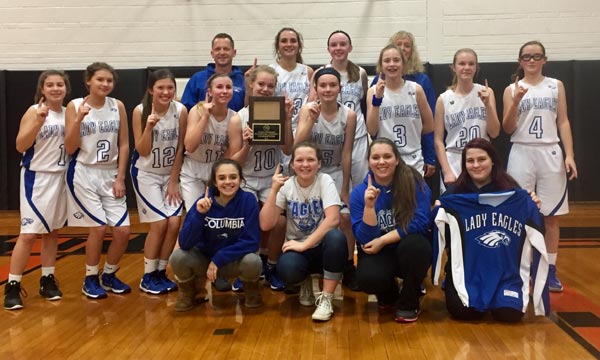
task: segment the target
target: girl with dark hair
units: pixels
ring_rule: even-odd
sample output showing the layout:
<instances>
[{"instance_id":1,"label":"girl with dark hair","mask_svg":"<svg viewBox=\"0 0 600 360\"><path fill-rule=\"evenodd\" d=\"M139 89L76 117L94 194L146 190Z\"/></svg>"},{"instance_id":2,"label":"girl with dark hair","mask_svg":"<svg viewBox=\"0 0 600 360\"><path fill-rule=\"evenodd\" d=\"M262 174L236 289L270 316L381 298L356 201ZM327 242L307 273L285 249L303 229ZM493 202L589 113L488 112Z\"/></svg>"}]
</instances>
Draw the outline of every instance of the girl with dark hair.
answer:
<instances>
[{"instance_id":1,"label":"girl with dark hair","mask_svg":"<svg viewBox=\"0 0 600 360\"><path fill-rule=\"evenodd\" d=\"M179 236L179 248L174 251L169 260L179 286L179 292L175 307L176 311L190 311L196 303L196 297L204 287L206 279L213 282L219 277L230 279L238 277L242 280L245 292L245 307L258 307L262 305L261 291L258 283L262 268L262 262L256 253L259 246L259 209L255 196L239 188L244 180L241 166L235 160L221 159L213 163L210 177L204 193L190 209L187 214Z\"/></svg>"},{"instance_id":2,"label":"girl with dark hair","mask_svg":"<svg viewBox=\"0 0 600 360\"><path fill-rule=\"evenodd\" d=\"M370 171L362 184L356 187L351 194L351 215L354 234L359 244L357 274L360 289L369 294L376 294L380 310L396 309L395 320L402 323L416 321L420 312L419 297L421 293L421 284L431 263L432 246L428 237L431 196L431 191L418 172L404 163L394 143L386 138L378 138L371 143L368 155ZM401 291L395 277L404 279Z\"/></svg>"},{"instance_id":3,"label":"girl with dark hair","mask_svg":"<svg viewBox=\"0 0 600 360\"><path fill-rule=\"evenodd\" d=\"M64 146L65 109L64 100L70 91L69 77L63 72L56 70L46 70L39 76L34 100L36 104L29 107L22 117L16 141L16 149L24 155L21 164L20 199L21 230L11 256L8 280L5 289L4 308L10 310L23 308L21 296L21 280L38 233L42 238L41 254L42 274L39 292L41 296L51 301L61 299L62 295L54 275L57 250L58 229L63 227L66 221L66 198L64 176L68 159Z\"/></svg>"},{"instance_id":4,"label":"girl with dark hair","mask_svg":"<svg viewBox=\"0 0 600 360\"><path fill-rule=\"evenodd\" d=\"M483 138L488 139L497 137L500 131L500 123L497 115L493 90L487 86L487 79L484 86L473 82L474 78L479 70L477 55L472 49L464 48L456 51L451 68L454 75L452 84L447 91L440 95L437 101L435 117L435 145L438 161L442 170L441 193L445 190L445 185L452 184L460 174L461 153L466 143L475 138Z\"/></svg>"},{"instance_id":5,"label":"girl with dark hair","mask_svg":"<svg viewBox=\"0 0 600 360\"><path fill-rule=\"evenodd\" d=\"M507 322L518 322L523 316L529 300L529 278L531 255L530 245L537 248L541 256L538 279L534 275L536 314L541 315L539 307L548 269L542 222L538 209L539 201L533 192L529 195L519 188L518 183L503 169L499 156L490 142L477 137L466 144L462 153L461 167L462 171L455 183L449 186L446 192L435 204L443 206L434 212L436 233L441 233L436 241L433 274L435 284L440 271L443 247L437 243L445 244L448 258L445 268L446 277L442 285L445 292L447 310L453 317L463 320L480 320L489 309L496 320ZM473 223L472 218L487 219ZM448 221L449 217L455 217L457 221Z\"/></svg>"},{"instance_id":6,"label":"girl with dark hair","mask_svg":"<svg viewBox=\"0 0 600 360\"><path fill-rule=\"evenodd\" d=\"M159 69L149 75L147 89L141 104L134 109L132 119L132 126L135 144L131 167L132 182L135 189L140 222L150 222L150 229L145 240L144 253L144 273L139 286L140 290L152 294L162 294L176 289L176 284L166 277L166 267L179 231L182 202L179 186L179 176L183 160L183 143L187 122L187 110L184 105L174 100L176 92L175 76L167 69Z\"/></svg>"},{"instance_id":7,"label":"girl with dark hair","mask_svg":"<svg viewBox=\"0 0 600 360\"><path fill-rule=\"evenodd\" d=\"M551 291L562 292L563 286L556 274L556 263L560 233L558 216L568 213L567 175L569 180L577 178L577 169L574 157L573 141L570 123L568 118L565 88L561 81L543 75L542 71L547 59L544 46L538 41L530 41L521 46L518 59L519 65L512 84L505 88L503 99L504 103L504 115L502 125L505 132L511 135L512 146L508 161L507 170L519 183L522 187L530 191L536 191L542 202L541 212L544 216L546 232L545 238L548 251L550 264L549 287ZM565 153L563 157L560 140Z\"/></svg>"},{"instance_id":8,"label":"girl with dark hair","mask_svg":"<svg viewBox=\"0 0 600 360\"><path fill-rule=\"evenodd\" d=\"M290 177L282 175L279 165L273 177L272 189L260 213L260 223L262 231L269 231L275 226L281 213L286 210L287 220L286 238L282 248L283 253L280 257L277 268L278 273L287 288L301 283L299 301L302 306L317 306L311 318L316 321L328 321L333 315L332 298L343 271L347 255L346 239L343 233L337 229L340 221L340 207L341 203L335 183L329 175L319 172L322 162L321 150L312 142L302 142L294 145L290 166L296 175ZM323 273L323 293L315 300L311 273Z\"/></svg>"},{"instance_id":9,"label":"girl with dark hair","mask_svg":"<svg viewBox=\"0 0 600 360\"><path fill-rule=\"evenodd\" d=\"M81 226L90 228L86 244L86 275L82 291L88 298L94 299L107 298L106 290L119 294L129 293L131 288L116 277L119 262L127 247L130 232L126 196L125 180L129 153L129 141L127 116L123 102L108 96L114 88L117 78L115 70L107 63L97 62L88 66L84 76L89 95L84 98L73 99L67 106L66 113L65 148L69 154L73 154L67 173L68 199L68 222L70 226ZM109 246L101 278L99 276L99 264L107 226L112 226L112 240Z\"/></svg>"}]
</instances>

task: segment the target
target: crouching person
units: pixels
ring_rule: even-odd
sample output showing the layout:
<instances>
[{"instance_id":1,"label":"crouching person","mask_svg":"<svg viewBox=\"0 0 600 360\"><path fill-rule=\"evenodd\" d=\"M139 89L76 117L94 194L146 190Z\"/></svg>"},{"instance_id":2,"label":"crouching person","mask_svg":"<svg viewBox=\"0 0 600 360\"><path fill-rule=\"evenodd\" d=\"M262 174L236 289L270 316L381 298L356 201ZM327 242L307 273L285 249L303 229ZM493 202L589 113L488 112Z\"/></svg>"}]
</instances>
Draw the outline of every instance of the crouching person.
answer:
<instances>
[{"instance_id":1,"label":"crouching person","mask_svg":"<svg viewBox=\"0 0 600 360\"><path fill-rule=\"evenodd\" d=\"M192 309L196 302L196 297L203 288L206 279L212 282L218 277L233 279L238 277L243 281L245 292L245 307L258 307L262 305L262 297L258 283L262 268L262 263L257 253L260 235L258 217L260 212L255 196L240 189L241 183L244 179L241 171L241 167L235 160L223 159L214 163L204 195L199 198L195 207L191 208L186 217L179 236L179 248L174 251L169 260L179 286L179 294L175 307L175 311L187 311Z\"/></svg>"}]
</instances>

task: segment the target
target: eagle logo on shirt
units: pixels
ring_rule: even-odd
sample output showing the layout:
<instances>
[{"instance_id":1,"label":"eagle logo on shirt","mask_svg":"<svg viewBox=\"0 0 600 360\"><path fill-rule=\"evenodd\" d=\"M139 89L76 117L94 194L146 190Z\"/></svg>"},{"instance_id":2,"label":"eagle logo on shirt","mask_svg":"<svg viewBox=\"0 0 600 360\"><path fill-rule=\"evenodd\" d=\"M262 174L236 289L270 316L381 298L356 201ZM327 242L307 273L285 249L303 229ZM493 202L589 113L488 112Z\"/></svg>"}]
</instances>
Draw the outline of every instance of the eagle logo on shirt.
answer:
<instances>
[{"instance_id":1,"label":"eagle logo on shirt","mask_svg":"<svg viewBox=\"0 0 600 360\"><path fill-rule=\"evenodd\" d=\"M509 246L511 241L509 236L504 232L500 230L494 230L487 232L480 236L475 239L481 245L488 248L497 248L502 245Z\"/></svg>"},{"instance_id":2,"label":"eagle logo on shirt","mask_svg":"<svg viewBox=\"0 0 600 360\"><path fill-rule=\"evenodd\" d=\"M35 221L31 218L28 218L26 217L21 219L21 226L24 226L32 224Z\"/></svg>"}]
</instances>

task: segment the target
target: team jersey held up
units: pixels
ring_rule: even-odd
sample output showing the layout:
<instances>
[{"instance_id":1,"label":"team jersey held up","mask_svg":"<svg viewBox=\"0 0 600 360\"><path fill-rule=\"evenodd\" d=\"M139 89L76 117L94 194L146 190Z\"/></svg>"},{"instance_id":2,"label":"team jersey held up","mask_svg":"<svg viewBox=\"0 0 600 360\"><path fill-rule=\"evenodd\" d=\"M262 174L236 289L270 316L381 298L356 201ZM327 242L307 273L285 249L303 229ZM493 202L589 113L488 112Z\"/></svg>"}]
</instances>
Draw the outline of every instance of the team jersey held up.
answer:
<instances>
[{"instance_id":1,"label":"team jersey held up","mask_svg":"<svg viewBox=\"0 0 600 360\"><path fill-rule=\"evenodd\" d=\"M441 265L442 253L448 244L450 252L451 273L458 295L464 305L481 312L506 306L526 313L530 294L530 274L533 281L533 304L536 315L549 315L548 290L546 284L549 264L543 233L543 219L537 207L525 190L518 189L513 191L478 194L457 194L447 195L440 198L441 205L435 217L432 275L436 285L442 269ZM450 236L447 240L447 230Z\"/></svg>"}]
</instances>

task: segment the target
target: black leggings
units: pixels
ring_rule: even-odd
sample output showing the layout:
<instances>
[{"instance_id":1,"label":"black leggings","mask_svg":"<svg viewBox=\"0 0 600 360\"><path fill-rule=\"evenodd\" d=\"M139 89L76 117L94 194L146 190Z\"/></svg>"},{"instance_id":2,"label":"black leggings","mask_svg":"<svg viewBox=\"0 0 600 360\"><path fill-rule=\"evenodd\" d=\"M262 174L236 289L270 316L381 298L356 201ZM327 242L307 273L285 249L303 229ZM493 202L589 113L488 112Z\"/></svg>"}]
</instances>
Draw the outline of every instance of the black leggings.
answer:
<instances>
[{"instance_id":1,"label":"black leggings","mask_svg":"<svg viewBox=\"0 0 600 360\"><path fill-rule=\"evenodd\" d=\"M445 289L446 307L451 316L457 319L471 321L480 320L487 313L485 312L478 311L473 308L465 306L463 304L459 297L454 285L450 270L447 274L445 281ZM516 309L507 307L502 307L491 310L492 315L495 320L505 322L519 322L525 314Z\"/></svg>"}]
</instances>

